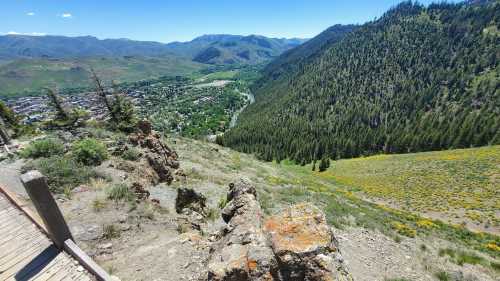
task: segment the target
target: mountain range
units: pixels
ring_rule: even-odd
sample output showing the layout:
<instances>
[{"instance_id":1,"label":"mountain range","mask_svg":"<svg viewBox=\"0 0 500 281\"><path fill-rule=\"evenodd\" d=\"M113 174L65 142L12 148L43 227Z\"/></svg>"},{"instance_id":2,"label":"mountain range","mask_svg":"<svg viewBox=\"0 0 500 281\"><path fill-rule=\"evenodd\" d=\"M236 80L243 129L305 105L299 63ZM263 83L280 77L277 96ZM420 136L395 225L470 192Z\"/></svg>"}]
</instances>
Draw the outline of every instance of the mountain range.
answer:
<instances>
[{"instance_id":1,"label":"mountain range","mask_svg":"<svg viewBox=\"0 0 500 281\"><path fill-rule=\"evenodd\" d=\"M304 42L304 39L282 39L253 35L248 36L230 35L205 35L188 42L175 42L167 44L157 42L137 41L126 39L107 39L101 40L95 37L89 36L78 37L50 36L0 35L0 60L6 61L10 60L32 58L81 58L103 56L103 57L136 56L156 57L161 56L177 56L190 59L199 63L212 64L223 64L246 63L253 64L263 62L279 55L283 52Z\"/></svg>"},{"instance_id":2,"label":"mountain range","mask_svg":"<svg viewBox=\"0 0 500 281\"><path fill-rule=\"evenodd\" d=\"M7 35L0 37L0 93L4 96L37 94L41 88L56 85L60 88L77 88L91 86L90 67L94 68L104 81L134 81L168 75L189 75L212 66L245 65L253 65L267 62L284 52L302 43L304 39L280 39L254 35L247 36L231 35L205 35L188 42L175 42L167 44L156 42L135 41L127 39L108 39L100 40L91 36L78 37Z\"/></svg>"}]
</instances>

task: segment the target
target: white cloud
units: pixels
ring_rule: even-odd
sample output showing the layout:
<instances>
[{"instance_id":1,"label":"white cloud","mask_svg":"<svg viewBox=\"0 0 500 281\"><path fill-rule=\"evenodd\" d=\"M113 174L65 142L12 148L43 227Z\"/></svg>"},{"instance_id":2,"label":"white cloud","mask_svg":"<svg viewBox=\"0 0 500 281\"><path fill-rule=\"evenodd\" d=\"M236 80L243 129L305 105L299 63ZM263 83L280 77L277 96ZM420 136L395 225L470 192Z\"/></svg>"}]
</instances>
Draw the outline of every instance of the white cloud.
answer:
<instances>
[{"instance_id":1,"label":"white cloud","mask_svg":"<svg viewBox=\"0 0 500 281\"><path fill-rule=\"evenodd\" d=\"M14 31L10 31L5 34L10 35L19 35L36 36L44 36L47 34L45 33L36 32L26 33L22 33Z\"/></svg>"},{"instance_id":2,"label":"white cloud","mask_svg":"<svg viewBox=\"0 0 500 281\"><path fill-rule=\"evenodd\" d=\"M25 15L32 16L36 15L35 14L34 12L29 12Z\"/></svg>"},{"instance_id":3,"label":"white cloud","mask_svg":"<svg viewBox=\"0 0 500 281\"><path fill-rule=\"evenodd\" d=\"M65 18L72 18L72 14L70 13L64 13L60 15L62 16L60 17Z\"/></svg>"}]
</instances>

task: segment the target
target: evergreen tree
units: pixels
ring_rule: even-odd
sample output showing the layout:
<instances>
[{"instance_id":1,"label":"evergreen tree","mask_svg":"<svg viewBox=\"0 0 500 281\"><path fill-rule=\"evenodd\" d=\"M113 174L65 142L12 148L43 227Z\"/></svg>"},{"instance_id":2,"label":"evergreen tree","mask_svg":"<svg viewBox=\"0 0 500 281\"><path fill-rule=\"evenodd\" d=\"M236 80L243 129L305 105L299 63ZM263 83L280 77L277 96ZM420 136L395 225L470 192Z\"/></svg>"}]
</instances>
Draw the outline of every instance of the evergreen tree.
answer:
<instances>
[{"instance_id":1,"label":"evergreen tree","mask_svg":"<svg viewBox=\"0 0 500 281\"><path fill-rule=\"evenodd\" d=\"M326 158L322 158L319 165L319 172L323 172L327 170L329 166L329 160Z\"/></svg>"}]
</instances>

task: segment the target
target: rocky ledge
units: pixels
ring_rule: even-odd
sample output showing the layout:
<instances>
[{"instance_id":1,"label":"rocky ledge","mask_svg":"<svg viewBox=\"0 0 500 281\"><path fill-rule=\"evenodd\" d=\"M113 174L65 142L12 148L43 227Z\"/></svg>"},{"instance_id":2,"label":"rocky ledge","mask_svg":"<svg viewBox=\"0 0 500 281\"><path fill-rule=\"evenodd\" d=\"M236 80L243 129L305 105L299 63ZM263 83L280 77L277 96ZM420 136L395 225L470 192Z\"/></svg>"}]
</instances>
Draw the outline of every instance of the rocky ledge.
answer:
<instances>
[{"instance_id":1,"label":"rocky ledge","mask_svg":"<svg viewBox=\"0 0 500 281\"><path fill-rule=\"evenodd\" d=\"M156 173L157 177L153 179L153 183L165 182L170 185L174 178L174 174L173 170L177 170L179 167L178 156L176 152L168 147L165 143L162 142L161 137L158 133L152 130L151 122L144 120L138 122L138 132L129 135L129 140L132 145L142 147L145 151L145 157L150 166Z\"/></svg>"},{"instance_id":2,"label":"rocky ledge","mask_svg":"<svg viewBox=\"0 0 500 281\"><path fill-rule=\"evenodd\" d=\"M227 281L252 280L319 280L336 280L349 281L353 280L344 263L332 230L327 224L324 214L315 206L308 204L300 204L287 208L280 213L265 220L260 206L257 200L257 194L255 188L244 180L231 185L227 198L228 203L222 211L222 216L227 225L214 237L207 263L207 271L202 280Z\"/></svg>"}]
</instances>

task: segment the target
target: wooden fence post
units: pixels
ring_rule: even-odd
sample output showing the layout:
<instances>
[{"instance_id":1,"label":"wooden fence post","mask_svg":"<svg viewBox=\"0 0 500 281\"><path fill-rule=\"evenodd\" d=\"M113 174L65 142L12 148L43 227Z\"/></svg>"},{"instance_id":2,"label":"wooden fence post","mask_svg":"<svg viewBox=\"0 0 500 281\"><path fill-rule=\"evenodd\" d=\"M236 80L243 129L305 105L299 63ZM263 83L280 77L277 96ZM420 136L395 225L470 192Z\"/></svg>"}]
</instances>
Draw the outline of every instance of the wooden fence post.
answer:
<instances>
[{"instance_id":1,"label":"wooden fence post","mask_svg":"<svg viewBox=\"0 0 500 281\"><path fill-rule=\"evenodd\" d=\"M64 218L49 190L45 177L38 171L34 170L26 173L21 176L21 180L26 190L38 213L42 219L48 231L50 236L54 243L58 248L63 249L65 240L69 239L73 240L72 236Z\"/></svg>"},{"instance_id":2,"label":"wooden fence post","mask_svg":"<svg viewBox=\"0 0 500 281\"><path fill-rule=\"evenodd\" d=\"M7 128L2 118L0 116L0 138L4 144L9 145L11 141L10 137L7 131Z\"/></svg>"}]
</instances>

